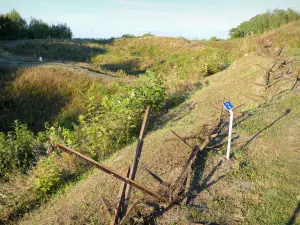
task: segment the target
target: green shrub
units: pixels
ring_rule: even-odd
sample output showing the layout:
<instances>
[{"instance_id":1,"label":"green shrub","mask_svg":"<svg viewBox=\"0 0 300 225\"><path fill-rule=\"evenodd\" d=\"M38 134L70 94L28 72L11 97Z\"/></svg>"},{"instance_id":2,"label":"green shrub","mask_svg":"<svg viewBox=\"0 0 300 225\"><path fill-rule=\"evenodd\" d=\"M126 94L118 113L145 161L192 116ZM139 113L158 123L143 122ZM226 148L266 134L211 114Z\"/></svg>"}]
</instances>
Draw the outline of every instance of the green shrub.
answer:
<instances>
[{"instance_id":1,"label":"green shrub","mask_svg":"<svg viewBox=\"0 0 300 225\"><path fill-rule=\"evenodd\" d=\"M54 192L63 184L65 175L64 172L56 162L55 160L56 156L54 153L53 155L49 156L51 157L41 159L35 169L34 174L34 189L38 197L45 197L50 194Z\"/></svg>"},{"instance_id":2,"label":"green shrub","mask_svg":"<svg viewBox=\"0 0 300 225\"><path fill-rule=\"evenodd\" d=\"M215 36L212 37L208 40L213 41L219 41L221 39L219 39Z\"/></svg>"},{"instance_id":3,"label":"green shrub","mask_svg":"<svg viewBox=\"0 0 300 225\"><path fill-rule=\"evenodd\" d=\"M119 84L119 92L110 96L105 96L99 105L95 104L94 97L90 97L90 103L88 107L88 113L79 117L79 125L75 127L75 132L64 128L50 128L61 140L68 144L79 148L83 153L87 154L96 159L104 157L108 155L132 141L138 133L141 124L143 112L147 105L151 105L152 111L152 115L159 112L162 109L166 102L166 89L163 79L155 75L155 74L147 70L147 74L141 76L137 84L130 86L122 84Z\"/></svg>"},{"instance_id":4,"label":"green shrub","mask_svg":"<svg viewBox=\"0 0 300 225\"><path fill-rule=\"evenodd\" d=\"M34 152L33 150L38 148L39 144L34 134L29 130L25 124L20 124L17 120L13 125L14 130L10 132L6 135L4 133L0 133L0 178L8 179L13 172L25 172L32 166L35 161Z\"/></svg>"},{"instance_id":5,"label":"green shrub","mask_svg":"<svg viewBox=\"0 0 300 225\"><path fill-rule=\"evenodd\" d=\"M141 36L143 37L150 37L155 36L151 33L146 33Z\"/></svg>"},{"instance_id":6,"label":"green shrub","mask_svg":"<svg viewBox=\"0 0 300 225\"><path fill-rule=\"evenodd\" d=\"M126 34L122 35L122 38L134 38L136 37L132 34Z\"/></svg>"}]
</instances>

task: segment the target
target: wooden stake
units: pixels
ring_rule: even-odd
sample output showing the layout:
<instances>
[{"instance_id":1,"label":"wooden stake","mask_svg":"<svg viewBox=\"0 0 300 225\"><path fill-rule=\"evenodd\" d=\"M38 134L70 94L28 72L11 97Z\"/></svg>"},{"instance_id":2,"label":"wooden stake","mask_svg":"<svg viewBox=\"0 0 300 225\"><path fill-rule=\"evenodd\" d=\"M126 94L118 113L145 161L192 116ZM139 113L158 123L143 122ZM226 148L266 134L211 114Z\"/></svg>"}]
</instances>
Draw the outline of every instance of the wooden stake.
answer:
<instances>
[{"instance_id":1,"label":"wooden stake","mask_svg":"<svg viewBox=\"0 0 300 225\"><path fill-rule=\"evenodd\" d=\"M119 223L119 222L122 218L122 206L124 202L126 186L126 183L124 182L122 182L120 186L119 192L117 200L118 200L116 208L113 215L111 219L111 221L110 225L114 225ZM130 171L130 165L126 171L125 176L128 177L129 177Z\"/></svg>"},{"instance_id":2,"label":"wooden stake","mask_svg":"<svg viewBox=\"0 0 300 225\"><path fill-rule=\"evenodd\" d=\"M143 121L139 137L134 160L130 177L131 180L134 181L136 176L138 166L141 154L143 145L143 141L146 131L148 125L150 112L151 110L150 105L149 105L146 110L145 112ZM126 191L125 198L125 204L124 202L125 211L128 206L128 202L131 196L132 188L133 187L129 186Z\"/></svg>"},{"instance_id":3,"label":"wooden stake","mask_svg":"<svg viewBox=\"0 0 300 225\"><path fill-rule=\"evenodd\" d=\"M158 199L166 199L162 196L161 196L147 188L124 176L123 176L112 170L100 164L94 160L89 158L90 157L85 156L82 154L68 147L61 144L56 144L56 148L57 147L61 150L67 153L72 154L76 156L94 166L100 170L134 187L149 195Z\"/></svg>"},{"instance_id":4,"label":"wooden stake","mask_svg":"<svg viewBox=\"0 0 300 225\"><path fill-rule=\"evenodd\" d=\"M177 138L179 140L182 142L191 149L193 150L193 147L186 142L186 141L173 131L171 129L171 131Z\"/></svg>"}]
</instances>

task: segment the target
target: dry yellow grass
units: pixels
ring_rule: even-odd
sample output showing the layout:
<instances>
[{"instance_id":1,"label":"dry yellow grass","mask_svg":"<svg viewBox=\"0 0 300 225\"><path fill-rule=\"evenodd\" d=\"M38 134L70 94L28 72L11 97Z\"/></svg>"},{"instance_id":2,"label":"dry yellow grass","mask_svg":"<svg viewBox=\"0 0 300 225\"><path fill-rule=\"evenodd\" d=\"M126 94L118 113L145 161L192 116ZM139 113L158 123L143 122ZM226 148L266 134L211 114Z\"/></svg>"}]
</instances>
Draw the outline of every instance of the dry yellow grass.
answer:
<instances>
[{"instance_id":1,"label":"dry yellow grass","mask_svg":"<svg viewBox=\"0 0 300 225\"><path fill-rule=\"evenodd\" d=\"M94 94L98 101L106 94L114 91L110 81L104 80L99 77L89 75L68 70L67 68L58 67L52 66L37 66L21 69L16 72L11 71L9 82L5 84L5 93L4 100L10 101L9 110L9 115L3 111L3 116L6 123L6 128L9 128L13 120L17 119L28 124L30 128L36 131L43 130L45 121L52 123L57 122L65 126L70 126L72 122L76 121L79 114L85 112L89 97Z\"/></svg>"}]
</instances>

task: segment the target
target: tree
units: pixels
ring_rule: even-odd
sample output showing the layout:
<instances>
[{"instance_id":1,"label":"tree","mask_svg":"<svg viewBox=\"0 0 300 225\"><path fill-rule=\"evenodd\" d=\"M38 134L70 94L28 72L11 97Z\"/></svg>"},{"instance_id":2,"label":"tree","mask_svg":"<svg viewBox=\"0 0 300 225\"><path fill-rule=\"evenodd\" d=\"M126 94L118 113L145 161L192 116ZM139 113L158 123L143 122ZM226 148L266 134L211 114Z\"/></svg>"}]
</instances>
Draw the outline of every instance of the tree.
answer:
<instances>
[{"instance_id":1,"label":"tree","mask_svg":"<svg viewBox=\"0 0 300 225\"><path fill-rule=\"evenodd\" d=\"M13 9L10 13L0 15L0 39L15 39L24 38L26 35L26 30L27 26L26 22L20 15L17 11Z\"/></svg>"},{"instance_id":2,"label":"tree","mask_svg":"<svg viewBox=\"0 0 300 225\"><path fill-rule=\"evenodd\" d=\"M50 37L53 38L64 39L68 39L72 38L72 33L71 29L66 25L68 24L60 24L56 25L52 25L50 29Z\"/></svg>"},{"instance_id":3,"label":"tree","mask_svg":"<svg viewBox=\"0 0 300 225\"><path fill-rule=\"evenodd\" d=\"M70 28L66 24L50 25L38 19L32 18L28 26L27 23L16 10L13 9L10 13L4 14L0 14L0 39L4 40L17 39L22 39L26 38L33 39L55 38L62 39L67 39L72 38L72 32Z\"/></svg>"},{"instance_id":4,"label":"tree","mask_svg":"<svg viewBox=\"0 0 300 225\"><path fill-rule=\"evenodd\" d=\"M243 38L243 37L255 34L261 34L268 30L277 28L284 24L286 24L290 22L295 21L300 19L300 14L295 11L291 9L285 10L276 9L272 11L274 12L268 12L261 14L259 14L250 19L250 20L242 22L240 25L235 28L230 29L229 32L230 39Z\"/></svg>"},{"instance_id":5,"label":"tree","mask_svg":"<svg viewBox=\"0 0 300 225\"><path fill-rule=\"evenodd\" d=\"M32 18L29 24L28 30L29 38L32 39L38 39L49 38L50 36L50 29L49 25L42 21L43 20L38 20L34 18Z\"/></svg>"}]
</instances>

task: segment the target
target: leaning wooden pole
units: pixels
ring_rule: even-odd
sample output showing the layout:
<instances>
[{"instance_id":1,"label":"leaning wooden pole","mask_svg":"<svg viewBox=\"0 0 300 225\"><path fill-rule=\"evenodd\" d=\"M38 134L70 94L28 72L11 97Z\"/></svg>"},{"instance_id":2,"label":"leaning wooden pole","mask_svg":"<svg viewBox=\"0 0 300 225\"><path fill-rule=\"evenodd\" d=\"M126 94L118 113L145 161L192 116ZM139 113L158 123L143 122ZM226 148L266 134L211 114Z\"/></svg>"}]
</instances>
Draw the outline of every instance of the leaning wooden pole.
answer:
<instances>
[{"instance_id":1,"label":"leaning wooden pole","mask_svg":"<svg viewBox=\"0 0 300 225\"><path fill-rule=\"evenodd\" d=\"M124 200L125 196L125 192L127 184L124 182L122 182L120 188L117 200L118 200L118 202L116 208L112 217L111 216L111 220L110 225L114 225L119 224L119 220L120 222L123 216L122 213ZM130 173L130 165L126 171L126 177L129 177Z\"/></svg>"},{"instance_id":2,"label":"leaning wooden pole","mask_svg":"<svg viewBox=\"0 0 300 225\"><path fill-rule=\"evenodd\" d=\"M146 130L148 125L150 112L151 110L150 105L149 105L146 110L144 116L143 122L141 128L138 140L138 144L137 144L135 156L130 175L130 178L133 182L135 179L139 162L143 145L143 140L146 133ZM130 185L126 190L125 201L125 202L124 206L126 210L128 206L128 202L131 196L132 188Z\"/></svg>"},{"instance_id":3,"label":"leaning wooden pole","mask_svg":"<svg viewBox=\"0 0 300 225\"><path fill-rule=\"evenodd\" d=\"M135 182L129 178L128 178L125 176L121 175L114 171L104 166L92 159L68 147L61 144L56 144L56 147L65 152L76 156L81 159L91 164L100 170L134 187L149 195L158 199L163 199L165 198L161 196L145 187Z\"/></svg>"}]
</instances>

